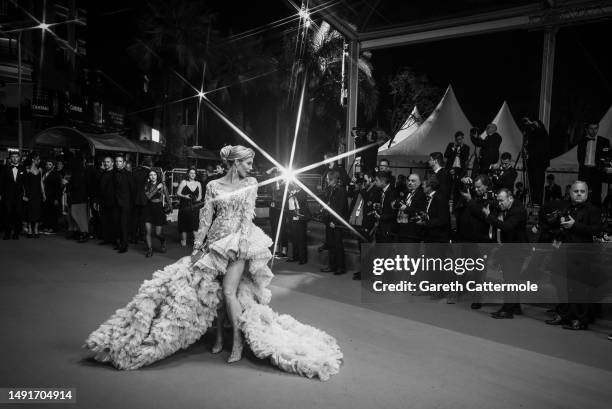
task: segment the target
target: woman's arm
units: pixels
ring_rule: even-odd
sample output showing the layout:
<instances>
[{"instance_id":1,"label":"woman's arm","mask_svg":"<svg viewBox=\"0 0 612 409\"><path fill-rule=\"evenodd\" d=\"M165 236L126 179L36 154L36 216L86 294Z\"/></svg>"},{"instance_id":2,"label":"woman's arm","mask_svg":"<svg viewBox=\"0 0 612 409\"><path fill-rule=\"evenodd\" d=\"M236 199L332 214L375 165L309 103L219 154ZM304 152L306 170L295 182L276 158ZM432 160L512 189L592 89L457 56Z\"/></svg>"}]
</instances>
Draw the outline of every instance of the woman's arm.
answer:
<instances>
[{"instance_id":1,"label":"woman's arm","mask_svg":"<svg viewBox=\"0 0 612 409\"><path fill-rule=\"evenodd\" d=\"M182 181L181 181L177 189L177 196L184 199L189 199L190 197L182 194L183 189L186 183L186 181L184 180Z\"/></svg>"},{"instance_id":2,"label":"woman's arm","mask_svg":"<svg viewBox=\"0 0 612 409\"><path fill-rule=\"evenodd\" d=\"M199 182L197 182L198 186L198 195L196 201L198 201L198 202L202 200L202 184Z\"/></svg>"},{"instance_id":3,"label":"woman's arm","mask_svg":"<svg viewBox=\"0 0 612 409\"><path fill-rule=\"evenodd\" d=\"M194 237L194 253L201 249L212 221L214 210L212 200L213 202L212 189L212 184L209 184L209 188L207 189L205 198L204 199L204 205L200 211L200 221L199 228Z\"/></svg>"}]
</instances>

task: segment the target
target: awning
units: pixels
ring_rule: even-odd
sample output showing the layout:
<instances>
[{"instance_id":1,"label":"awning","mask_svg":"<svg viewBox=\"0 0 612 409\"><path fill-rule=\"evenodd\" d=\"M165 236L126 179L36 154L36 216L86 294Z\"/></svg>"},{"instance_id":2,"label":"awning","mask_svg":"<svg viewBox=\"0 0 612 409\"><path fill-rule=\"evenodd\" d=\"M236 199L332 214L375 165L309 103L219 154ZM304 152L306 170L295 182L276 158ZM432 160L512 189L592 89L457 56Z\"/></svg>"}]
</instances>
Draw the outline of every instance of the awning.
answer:
<instances>
[{"instance_id":1,"label":"awning","mask_svg":"<svg viewBox=\"0 0 612 409\"><path fill-rule=\"evenodd\" d=\"M156 152L116 133L96 134L83 132L75 128L65 127L60 126L47 129L37 134L32 141L32 145L37 146L67 147L74 148L89 148L94 154L96 150L118 152L135 152L148 155L156 155Z\"/></svg>"}]
</instances>

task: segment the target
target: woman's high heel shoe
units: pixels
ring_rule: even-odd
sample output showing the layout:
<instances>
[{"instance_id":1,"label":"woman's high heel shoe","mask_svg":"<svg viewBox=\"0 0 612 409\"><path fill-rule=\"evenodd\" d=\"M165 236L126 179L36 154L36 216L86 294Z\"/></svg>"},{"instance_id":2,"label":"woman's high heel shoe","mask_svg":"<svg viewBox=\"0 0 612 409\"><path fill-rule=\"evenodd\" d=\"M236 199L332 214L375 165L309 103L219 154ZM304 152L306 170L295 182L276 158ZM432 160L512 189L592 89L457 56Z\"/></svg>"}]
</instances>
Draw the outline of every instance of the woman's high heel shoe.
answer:
<instances>
[{"instance_id":1,"label":"woman's high heel shoe","mask_svg":"<svg viewBox=\"0 0 612 409\"><path fill-rule=\"evenodd\" d=\"M181 247L186 248L186 240L181 240L180 243Z\"/></svg>"},{"instance_id":2,"label":"woman's high heel shoe","mask_svg":"<svg viewBox=\"0 0 612 409\"><path fill-rule=\"evenodd\" d=\"M160 238L160 243L161 249L159 250L163 253L165 253L167 249L166 248L166 240L167 239L163 238L161 240Z\"/></svg>"},{"instance_id":3,"label":"woman's high heel shoe","mask_svg":"<svg viewBox=\"0 0 612 409\"><path fill-rule=\"evenodd\" d=\"M148 248L147 253L146 251L146 255L147 259L148 257L152 257L153 253L153 249L152 248Z\"/></svg>"}]
</instances>

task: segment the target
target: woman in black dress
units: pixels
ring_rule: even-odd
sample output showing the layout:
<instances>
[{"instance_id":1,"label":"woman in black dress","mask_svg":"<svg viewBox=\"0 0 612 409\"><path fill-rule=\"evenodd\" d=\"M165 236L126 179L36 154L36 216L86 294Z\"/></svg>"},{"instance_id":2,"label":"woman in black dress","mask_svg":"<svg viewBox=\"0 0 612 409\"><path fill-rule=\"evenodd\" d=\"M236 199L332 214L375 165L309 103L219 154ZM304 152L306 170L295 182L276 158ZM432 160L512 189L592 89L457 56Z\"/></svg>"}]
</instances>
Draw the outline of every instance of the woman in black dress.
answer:
<instances>
[{"instance_id":1,"label":"woman in black dress","mask_svg":"<svg viewBox=\"0 0 612 409\"><path fill-rule=\"evenodd\" d=\"M144 191L147 201L143 210L143 219L145 226L145 239L147 246L147 250L146 257L151 257L153 253L151 236L153 227L155 227L155 237L160 240L161 252L166 252L166 241L163 235L163 227L166 223L166 216L164 212L164 204L169 202L169 196L166 187L162 182L158 182L158 177L155 171L151 170L148 175L148 180L144 187Z\"/></svg>"},{"instance_id":2,"label":"woman in black dress","mask_svg":"<svg viewBox=\"0 0 612 409\"><path fill-rule=\"evenodd\" d=\"M24 194L23 198L24 204L24 220L26 223L27 238L39 238L39 225L42 215L42 204L44 200L44 191L42 183L42 173L39 167L40 159L39 155L33 155L26 165L27 169L24 181Z\"/></svg>"},{"instance_id":3,"label":"woman in black dress","mask_svg":"<svg viewBox=\"0 0 612 409\"><path fill-rule=\"evenodd\" d=\"M177 190L177 195L180 201L178 216L178 229L181 236L181 246L186 248L187 240L187 232L191 232L195 234L199 227L199 210L201 206L197 205L202 199L202 188L201 184L197 179L197 173L195 167L191 167L187 172L186 179L181 182Z\"/></svg>"}]
</instances>

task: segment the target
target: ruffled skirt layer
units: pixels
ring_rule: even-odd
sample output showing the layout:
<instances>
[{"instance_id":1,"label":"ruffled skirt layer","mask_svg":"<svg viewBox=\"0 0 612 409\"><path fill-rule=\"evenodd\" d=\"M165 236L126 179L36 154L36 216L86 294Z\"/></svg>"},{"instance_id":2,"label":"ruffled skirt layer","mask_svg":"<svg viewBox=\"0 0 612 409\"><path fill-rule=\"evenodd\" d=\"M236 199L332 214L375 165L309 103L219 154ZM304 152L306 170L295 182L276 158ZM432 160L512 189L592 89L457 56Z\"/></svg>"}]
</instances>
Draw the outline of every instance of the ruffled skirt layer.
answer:
<instances>
[{"instance_id":1,"label":"ruffled skirt layer","mask_svg":"<svg viewBox=\"0 0 612 409\"><path fill-rule=\"evenodd\" d=\"M239 235L235 233L209 244L207 252L192 265L190 257L185 257L153 274L153 279L144 281L135 297L124 307L118 310L86 339L84 347L93 352L96 360L103 362L110 362L118 369L135 369L162 359L181 349L186 348L205 334L215 318L220 301L220 290L219 277L225 273L230 262L228 256L229 251L238 252ZM238 288L238 298L243 308L240 318L240 326L251 349L258 358L270 358L272 363L283 370L311 378L316 376L323 380L338 372L342 359L342 353L334 338L322 331L299 322L288 315L279 315L268 306L272 294L268 287L274 276L268 266L271 255L269 248L273 243L257 226L253 225L248 240L248 250L245 256L245 270Z\"/></svg>"}]
</instances>

